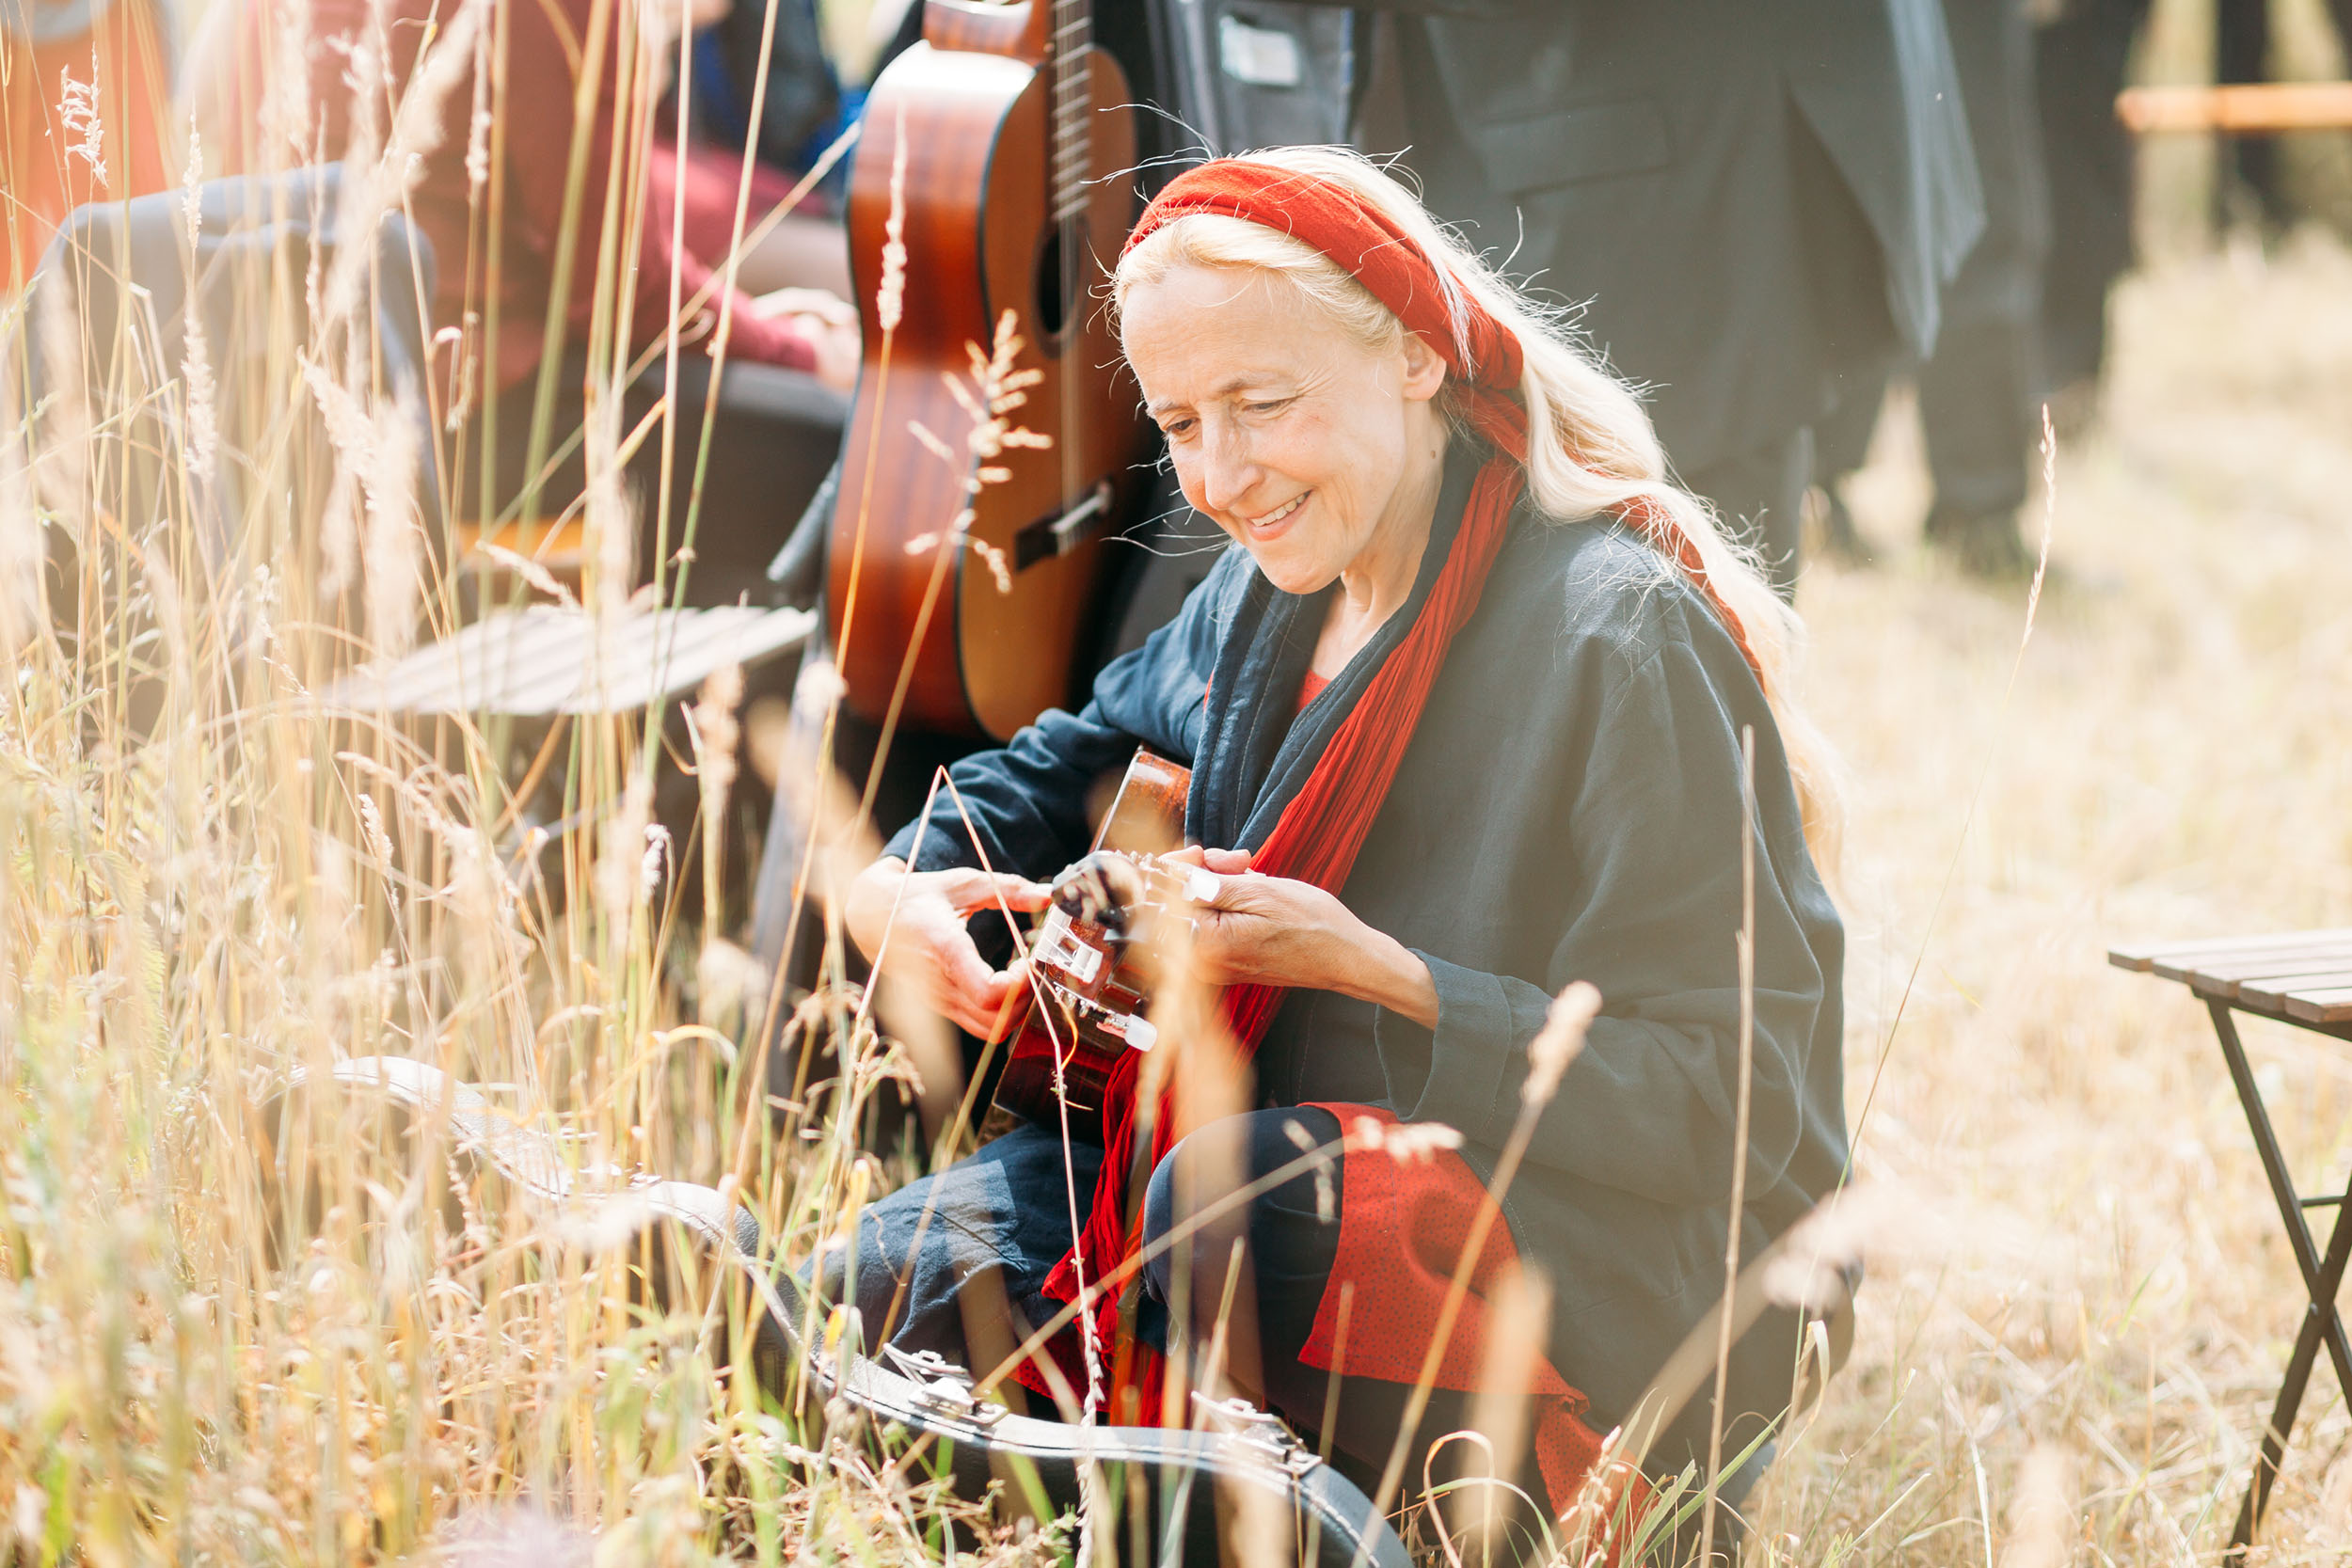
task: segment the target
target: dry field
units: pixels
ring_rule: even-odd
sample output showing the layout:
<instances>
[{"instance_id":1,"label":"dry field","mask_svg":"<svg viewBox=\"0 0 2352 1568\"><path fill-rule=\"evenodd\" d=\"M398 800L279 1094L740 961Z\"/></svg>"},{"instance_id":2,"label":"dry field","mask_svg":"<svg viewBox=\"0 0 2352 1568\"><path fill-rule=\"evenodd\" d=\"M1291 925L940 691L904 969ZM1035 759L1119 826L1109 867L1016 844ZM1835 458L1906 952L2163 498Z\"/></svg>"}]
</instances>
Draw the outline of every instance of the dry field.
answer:
<instances>
[{"instance_id":1,"label":"dry field","mask_svg":"<svg viewBox=\"0 0 2352 1568\"><path fill-rule=\"evenodd\" d=\"M647 855L643 730L583 724L559 758L580 830L535 878L486 734L428 755L389 727L323 717L310 694L329 650L286 557L288 517L269 500L269 451L210 451L201 398L154 388L179 478L153 517L117 515L114 425L51 436L28 470L15 404L0 397L0 572L70 529L107 586L71 643L36 638L0 692L0 1561L403 1561L443 1551L453 1522L528 1500L599 1563L936 1560L947 1505L919 1482L784 1420L716 1367L695 1315L637 1313L598 1239L490 1202L442 1216L431 1169L352 1142L326 1148L320 1204L290 1250L270 1242L278 1190L249 1108L294 1067L378 1052L425 1057L498 1084L524 1114L559 1111L588 1168L606 1161L739 1188L787 1248L802 1254L894 1170L853 1148L860 1103L903 1058L866 1034L854 1084L809 1094L779 1140L747 1106L739 957ZM1873 1250L1855 1358L1758 1493L1755 1561L2194 1563L2218 1554L2301 1297L2203 1018L2177 990L2104 967L2106 940L2352 922L2352 559L2343 547L2352 473L2352 257L2315 243L2166 265L2127 286L2106 420L2055 461L2054 555L2066 571L2018 661L2025 597L1954 581L1909 544L1925 503L1915 441L1895 418L1853 496L1889 564L1806 581L1817 705L1851 763L1850 1062L1864 1174L1897 1201ZM347 385L354 412L322 454L359 480L340 520L385 627L414 621L392 569L415 556L394 406ZM2276 1508L2269 1560L2331 1560L2352 1537L2352 1419L2323 1378ZM2252 1046L2298 1169L2342 1181L2352 1075L2326 1043L2257 1029ZM296 343L278 334L270 385L336 404L342 339ZM199 557L195 515L230 509L230 552ZM625 434L610 412L587 436L590 464L610 473ZM701 726L712 757L735 745L716 692ZM807 1020L847 1037L849 1000L833 994ZM0 594L0 631L24 633L30 606ZM1050 1544L1001 1542L993 1557L1050 1556ZM631 585L601 579L581 596L617 605ZM296 394L272 438L299 442Z\"/></svg>"},{"instance_id":2,"label":"dry field","mask_svg":"<svg viewBox=\"0 0 2352 1568\"><path fill-rule=\"evenodd\" d=\"M1880 1240L1852 1363L1757 1499L1774 1561L2003 1561L2029 1497L2058 1500L2065 1553L2016 1560L2186 1564L2218 1558L2300 1314L2301 1287L2207 1021L2181 988L2105 966L2109 941L2249 932L2352 921L2352 256L2309 240L2267 262L2251 250L2166 265L2119 293L2119 348L2104 421L2057 459L2052 554L2072 580L2045 601L2014 682L2025 594L1964 587L1922 557L1915 541L1927 493L1913 423L1891 414L1853 499L1891 563L1875 573L1813 572L1802 601L1816 640L1811 689L1852 766L1848 1068L1857 1113L1881 1061L1884 1076L1860 1137L1860 1168L1903 1194L1905 1222ZM2253 1022L2249 1046L2304 1191L2342 1185L2352 1148L2352 1060L2328 1040ZM2314 1378L2261 1561L2335 1561L2352 1549L2352 1419L2325 1372Z\"/></svg>"}]
</instances>

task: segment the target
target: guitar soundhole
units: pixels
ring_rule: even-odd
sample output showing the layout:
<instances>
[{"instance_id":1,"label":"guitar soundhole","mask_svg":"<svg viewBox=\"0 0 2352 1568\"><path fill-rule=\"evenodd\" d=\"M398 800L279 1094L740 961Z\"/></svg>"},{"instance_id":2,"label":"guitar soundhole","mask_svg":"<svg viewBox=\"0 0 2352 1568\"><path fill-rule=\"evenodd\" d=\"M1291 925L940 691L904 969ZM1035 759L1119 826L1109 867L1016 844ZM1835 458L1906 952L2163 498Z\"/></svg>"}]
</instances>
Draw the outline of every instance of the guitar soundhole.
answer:
<instances>
[{"instance_id":1,"label":"guitar soundhole","mask_svg":"<svg viewBox=\"0 0 2352 1568\"><path fill-rule=\"evenodd\" d=\"M1072 295L1076 290L1071 268L1066 265L1065 229L1057 223L1047 230L1039 250L1035 286L1035 311L1040 349L1056 353L1069 333Z\"/></svg>"}]
</instances>

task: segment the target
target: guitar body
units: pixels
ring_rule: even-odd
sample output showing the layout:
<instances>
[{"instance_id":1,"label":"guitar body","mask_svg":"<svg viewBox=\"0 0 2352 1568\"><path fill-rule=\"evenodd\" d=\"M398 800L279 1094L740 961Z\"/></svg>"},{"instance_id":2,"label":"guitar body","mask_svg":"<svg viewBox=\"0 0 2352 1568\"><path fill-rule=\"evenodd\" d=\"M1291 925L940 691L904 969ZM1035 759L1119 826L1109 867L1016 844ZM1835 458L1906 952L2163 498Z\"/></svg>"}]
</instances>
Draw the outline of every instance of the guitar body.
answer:
<instances>
[{"instance_id":1,"label":"guitar body","mask_svg":"<svg viewBox=\"0 0 2352 1568\"><path fill-rule=\"evenodd\" d=\"M1030 951L1038 994L1029 1019L1012 1038L992 1106L992 1124L999 1131L1025 1120L1099 1145L1105 1142L1104 1116L1108 1080L1125 1051L1152 1049L1157 1034L1146 1019L1155 977L1149 927L1121 920L1123 941L1114 938L1100 923L1064 909L1063 887L1089 863L1083 861L1056 882L1056 907L1041 923ZM1095 840L1094 851L1139 857L1140 881L1166 880L1148 870L1149 860L1181 846L1191 769L1141 749L1135 755ZM1165 902L1172 889L1160 885L1148 895Z\"/></svg>"},{"instance_id":2,"label":"guitar body","mask_svg":"<svg viewBox=\"0 0 2352 1568\"><path fill-rule=\"evenodd\" d=\"M882 721L900 700L899 721L923 729L1007 738L1043 708L1071 699L1081 634L1102 574L1102 533L1142 444L1136 396L1101 304L1105 269L1133 223L1135 137L1126 79L1110 56L1084 43L1057 69L1046 59L1046 0L1006 6L930 0L925 41L905 52L874 84L852 171L847 219L867 356L846 444L830 553L828 599L850 704L864 718ZM1009 448L992 463L1007 474L970 496L972 536L1000 553L1011 575L1008 593L979 550L956 549L941 569L938 542L946 542L980 462L965 445L975 421L944 384L951 375L972 388L972 348L988 355L1007 309L1025 341L1016 368L1043 372L1012 420L1052 439L1049 449ZM892 336L885 372L877 298L901 135L904 138L904 314ZM954 451L950 465L909 434L917 422ZM1057 122L1072 149L1057 173ZM1083 507L1083 522L1057 532L1052 525Z\"/></svg>"}]
</instances>

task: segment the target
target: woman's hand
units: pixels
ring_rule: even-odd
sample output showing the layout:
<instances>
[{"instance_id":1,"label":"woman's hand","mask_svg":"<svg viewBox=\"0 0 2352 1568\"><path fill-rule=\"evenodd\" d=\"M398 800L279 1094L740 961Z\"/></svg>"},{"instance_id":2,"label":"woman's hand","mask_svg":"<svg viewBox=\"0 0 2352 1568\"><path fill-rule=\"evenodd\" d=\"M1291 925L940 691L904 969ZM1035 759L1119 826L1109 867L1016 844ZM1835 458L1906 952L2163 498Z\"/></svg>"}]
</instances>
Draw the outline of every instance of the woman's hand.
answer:
<instances>
[{"instance_id":1,"label":"woman's hand","mask_svg":"<svg viewBox=\"0 0 2352 1568\"><path fill-rule=\"evenodd\" d=\"M1426 963L1393 939L1363 923L1334 895L1313 884L1248 871L1249 856L1238 851L1192 848L1167 857L1171 863L1200 867L1186 882L1184 907L1195 920L1191 958L1197 978L1213 985L1254 983L1329 990L1365 1000L1434 1028L1438 1017L1437 993Z\"/></svg>"},{"instance_id":2,"label":"woman's hand","mask_svg":"<svg viewBox=\"0 0 2352 1568\"><path fill-rule=\"evenodd\" d=\"M1021 878L965 869L915 873L898 859L884 859L868 867L852 882L844 908L845 927L870 962L880 954L882 971L915 986L935 1009L975 1035L994 1041L1020 1017L1026 993L1025 962L1018 961L1002 971L992 970L977 951L966 923L972 915L1002 906L1018 912L1044 910L1051 890Z\"/></svg>"},{"instance_id":3,"label":"woman's hand","mask_svg":"<svg viewBox=\"0 0 2352 1568\"><path fill-rule=\"evenodd\" d=\"M763 316L787 323L810 342L818 359L814 372L825 385L846 392L854 389L863 359L858 314L853 306L825 290L788 286L755 297L754 302Z\"/></svg>"}]
</instances>

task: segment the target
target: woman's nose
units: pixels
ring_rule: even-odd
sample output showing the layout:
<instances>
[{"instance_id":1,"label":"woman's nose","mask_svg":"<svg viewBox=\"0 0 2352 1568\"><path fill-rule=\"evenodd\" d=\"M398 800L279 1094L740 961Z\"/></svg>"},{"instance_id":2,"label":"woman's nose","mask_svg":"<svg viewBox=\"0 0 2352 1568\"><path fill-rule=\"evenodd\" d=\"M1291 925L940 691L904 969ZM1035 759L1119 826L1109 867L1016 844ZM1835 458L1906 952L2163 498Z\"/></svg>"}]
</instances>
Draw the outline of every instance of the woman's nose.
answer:
<instances>
[{"instance_id":1,"label":"woman's nose","mask_svg":"<svg viewBox=\"0 0 2352 1568\"><path fill-rule=\"evenodd\" d=\"M1204 434L1198 482L1209 511L1232 512L1252 489L1260 476L1245 437L1236 431L1211 426Z\"/></svg>"}]
</instances>

